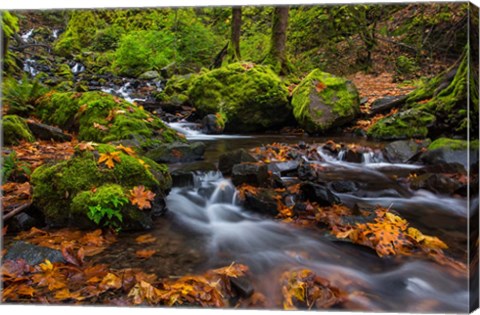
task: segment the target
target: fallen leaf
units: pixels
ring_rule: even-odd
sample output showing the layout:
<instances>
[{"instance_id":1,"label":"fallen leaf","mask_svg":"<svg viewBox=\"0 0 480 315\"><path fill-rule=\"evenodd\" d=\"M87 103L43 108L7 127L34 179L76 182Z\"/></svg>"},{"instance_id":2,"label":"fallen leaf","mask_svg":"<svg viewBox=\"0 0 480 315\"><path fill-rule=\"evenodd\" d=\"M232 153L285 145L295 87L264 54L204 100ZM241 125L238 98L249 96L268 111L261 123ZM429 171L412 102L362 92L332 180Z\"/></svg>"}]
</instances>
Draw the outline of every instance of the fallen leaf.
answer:
<instances>
[{"instance_id":1,"label":"fallen leaf","mask_svg":"<svg viewBox=\"0 0 480 315\"><path fill-rule=\"evenodd\" d=\"M106 153L101 153L98 161L100 163L105 163L106 166L111 169L115 167L115 162L121 163L120 152L108 152Z\"/></svg>"},{"instance_id":2,"label":"fallen leaf","mask_svg":"<svg viewBox=\"0 0 480 315\"><path fill-rule=\"evenodd\" d=\"M154 255L157 251L155 250L139 250L135 253L138 258L142 258L145 259L149 258Z\"/></svg>"},{"instance_id":3,"label":"fallen leaf","mask_svg":"<svg viewBox=\"0 0 480 315\"><path fill-rule=\"evenodd\" d=\"M149 234L146 234L139 236L134 240L139 244L141 244L152 243L156 241L156 239L153 235Z\"/></svg>"},{"instance_id":4,"label":"fallen leaf","mask_svg":"<svg viewBox=\"0 0 480 315\"><path fill-rule=\"evenodd\" d=\"M105 126L97 123L95 121L93 124L94 128L98 129L99 130L104 131L108 130L108 127Z\"/></svg>"},{"instance_id":5,"label":"fallen leaf","mask_svg":"<svg viewBox=\"0 0 480 315\"><path fill-rule=\"evenodd\" d=\"M137 205L139 209L147 209L151 208L151 204L150 201L153 201L155 197L155 194L149 190L145 190L145 187L142 185L138 186L136 186L131 190L130 191L130 200L132 205Z\"/></svg>"},{"instance_id":6,"label":"fallen leaf","mask_svg":"<svg viewBox=\"0 0 480 315\"><path fill-rule=\"evenodd\" d=\"M123 146L121 143L120 145L116 146L116 149L120 150L127 154L131 156L136 156L136 153L132 148Z\"/></svg>"}]
</instances>

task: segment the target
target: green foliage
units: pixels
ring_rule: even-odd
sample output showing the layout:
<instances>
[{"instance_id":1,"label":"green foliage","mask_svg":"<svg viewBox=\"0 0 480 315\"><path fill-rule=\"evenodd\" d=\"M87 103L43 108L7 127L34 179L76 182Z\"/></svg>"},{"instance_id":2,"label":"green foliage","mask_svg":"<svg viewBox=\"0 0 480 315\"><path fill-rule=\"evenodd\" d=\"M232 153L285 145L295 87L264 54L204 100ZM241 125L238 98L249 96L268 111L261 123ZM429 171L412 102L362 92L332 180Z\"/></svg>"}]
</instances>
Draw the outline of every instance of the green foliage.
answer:
<instances>
[{"instance_id":1,"label":"green foliage","mask_svg":"<svg viewBox=\"0 0 480 315\"><path fill-rule=\"evenodd\" d=\"M475 149L478 150L479 148L479 142L478 140L472 141L456 139L444 138L439 138L434 141L428 146L428 150L434 150L442 148L449 150L455 151L458 150L465 150L470 146L471 149Z\"/></svg>"},{"instance_id":2,"label":"green foliage","mask_svg":"<svg viewBox=\"0 0 480 315\"><path fill-rule=\"evenodd\" d=\"M288 91L280 79L269 67L257 65L252 67L238 62L224 67L203 73L193 79L188 92L189 98L201 115L212 114L219 112L223 113L227 119L226 129L234 131L255 131L282 126L291 116L291 110L288 100Z\"/></svg>"},{"instance_id":3,"label":"green foliage","mask_svg":"<svg viewBox=\"0 0 480 315\"><path fill-rule=\"evenodd\" d=\"M13 57L13 53L9 50L4 50L3 51L4 47L8 47L10 38L19 31L18 18L14 15L7 11L0 11L1 17L2 17L0 21L1 23L0 27L2 35L2 54L3 69L1 71L5 70L7 73L15 71L18 68ZM3 55L3 52L5 52L5 55Z\"/></svg>"},{"instance_id":4,"label":"green foliage","mask_svg":"<svg viewBox=\"0 0 480 315\"><path fill-rule=\"evenodd\" d=\"M23 74L22 79L19 81L13 78L6 78L3 83L3 94L2 98L3 106L8 106L8 114L11 114L25 116L29 115L33 111L35 104L39 97L43 95L47 90L36 78L30 79L28 78L27 74Z\"/></svg>"},{"instance_id":5,"label":"green foliage","mask_svg":"<svg viewBox=\"0 0 480 315\"><path fill-rule=\"evenodd\" d=\"M94 51L104 52L110 50L115 50L118 46L118 42L121 37L125 32L125 29L119 25L114 24L104 29L97 30L95 36L93 40L92 47Z\"/></svg>"},{"instance_id":6,"label":"green foliage","mask_svg":"<svg viewBox=\"0 0 480 315\"><path fill-rule=\"evenodd\" d=\"M173 48L175 39L174 36L170 31L163 30L161 31L142 31L132 32L122 37L118 48L115 53L115 60L112 66L117 74L122 75L135 77L148 70L159 70L173 61L175 53Z\"/></svg>"},{"instance_id":7,"label":"green foliage","mask_svg":"<svg viewBox=\"0 0 480 315\"><path fill-rule=\"evenodd\" d=\"M31 173L31 169L29 164L25 162L18 159L15 151L12 151L11 153L2 157L2 184L9 180L14 180L19 177L28 177Z\"/></svg>"},{"instance_id":8,"label":"green foliage","mask_svg":"<svg viewBox=\"0 0 480 315\"><path fill-rule=\"evenodd\" d=\"M406 75L419 70L419 68L415 60L414 59L407 56L402 55L402 56L397 57L395 65L397 74L400 75Z\"/></svg>"},{"instance_id":9,"label":"green foliage","mask_svg":"<svg viewBox=\"0 0 480 315\"><path fill-rule=\"evenodd\" d=\"M18 143L23 140L29 142L35 141L35 139L27 125L24 119L18 116L14 115L7 115L2 118L3 139L4 145L14 145Z\"/></svg>"},{"instance_id":10,"label":"green foliage","mask_svg":"<svg viewBox=\"0 0 480 315\"><path fill-rule=\"evenodd\" d=\"M125 195L121 186L113 184L111 185L106 185L102 186L92 193L90 192L82 192L78 198L83 199L82 194L88 194L90 198L89 202L86 204L94 204L88 206L88 210L87 214L88 218L94 222L95 224L113 228L117 230L120 229L120 225L123 221L123 217L121 211L122 206L128 203L128 199ZM75 203L74 199L73 203Z\"/></svg>"}]
</instances>

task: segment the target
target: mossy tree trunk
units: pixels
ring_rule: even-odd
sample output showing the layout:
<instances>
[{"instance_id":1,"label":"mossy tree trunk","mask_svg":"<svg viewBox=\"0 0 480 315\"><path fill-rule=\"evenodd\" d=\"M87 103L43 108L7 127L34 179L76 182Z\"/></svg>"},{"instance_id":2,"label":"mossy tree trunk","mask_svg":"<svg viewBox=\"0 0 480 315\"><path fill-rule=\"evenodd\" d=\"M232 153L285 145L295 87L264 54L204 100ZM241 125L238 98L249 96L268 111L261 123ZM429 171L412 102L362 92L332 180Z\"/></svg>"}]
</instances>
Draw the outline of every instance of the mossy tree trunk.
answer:
<instances>
[{"instance_id":1,"label":"mossy tree trunk","mask_svg":"<svg viewBox=\"0 0 480 315\"><path fill-rule=\"evenodd\" d=\"M240 45L241 28L242 20L242 8L239 6L235 6L233 7L232 8L232 16L231 39L231 47L233 54L234 59L238 61L239 60L241 60Z\"/></svg>"},{"instance_id":2,"label":"mossy tree trunk","mask_svg":"<svg viewBox=\"0 0 480 315\"><path fill-rule=\"evenodd\" d=\"M272 31L270 47L269 51L265 59L264 58L264 63L273 66L274 71L281 74L287 74L290 70L291 67L288 61L287 57L286 46L287 34L289 11L289 6L274 7L272 26Z\"/></svg>"},{"instance_id":3,"label":"mossy tree trunk","mask_svg":"<svg viewBox=\"0 0 480 315\"><path fill-rule=\"evenodd\" d=\"M469 108L468 92L469 80L468 73L470 48L466 46L463 53L454 65L441 74L429 80L423 87L419 88L410 94L407 99L407 107L416 108L435 115L438 120L432 134L447 134L451 136L467 136L467 129L474 133L478 133L478 107L471 103Z\"/></svg>"}]
</instances>

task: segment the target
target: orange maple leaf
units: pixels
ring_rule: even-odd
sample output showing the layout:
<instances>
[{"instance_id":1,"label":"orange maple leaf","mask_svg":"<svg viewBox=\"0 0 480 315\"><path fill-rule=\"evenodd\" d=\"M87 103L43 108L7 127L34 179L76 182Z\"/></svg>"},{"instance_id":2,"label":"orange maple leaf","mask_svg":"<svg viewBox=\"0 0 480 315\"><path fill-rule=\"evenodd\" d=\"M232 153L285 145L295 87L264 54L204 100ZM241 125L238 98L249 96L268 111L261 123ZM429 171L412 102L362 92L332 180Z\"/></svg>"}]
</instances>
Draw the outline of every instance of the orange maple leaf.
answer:
<instances>
[{"instance_id":1,"label":"orange maple leaf","mask_svg":"<svg viewBox=\"0 0 480 315\"><path fill-rule=\"evenodd\" d=\"M155 194L149 190L145 190L145 187L142 185L134 187L131 191L130 189L130 200L132 204L132 205L136 205L141 209L147 209L151 208L151 203L149 202L154 200Z\"/></svg>"},{"instance_id":2,"label":"orange maple leaf","mask_svg":"<svg viewBox=\"0 0 480 315\"><path fill-rule=\"evenodd\" d=\"M108 130L109 129L105 126L97 123L95 121L93 124L94 128L104 131Z\"/></svg>"},{"instance_id":3,"label":"orange maple leaf","mask_svg":"<svg viewBox=\"0 0 480 315\"><path fill-rule=\"evenodd\" d=\"M120 145L116 146L116 149L120 150L127 154L131 156L136 156L136 153L132 148L123 146L121 143Z\"/></svg>"},{"instance_id":4,"label":"orange maple leaf","mask_svg":"<svg viewBox=\"0 0 480 315\"><path fill-rule=\"evenodd\" d=\"M134 240L139 244L152 243L156 241L156 239L153 235L149 234L145 234L140 236L139 236Z\"/></svg>"},{"instance_id":5,"label":"orange maple leaf","mask_svg":"<svg viewBox=\"0 0 480 315\"><path fill-rule=\"evenodd\" d=\"M105 163L106 166L111 169L112 168L114 168L115 164L115 162L121 162L120 153L121 152L114 152L108 153L109 152L105 153L100 154L100 156L98 162L101 163Z\"/></svg>"},{"instance_id":6,"label":"orange maple leaf","mask_svg":"<svg viewBox=\"0 0 480 315\"><path fill-rule=\"evenodd\" d=\"M322 82L318 82L315 86L316 91L319 93L323 91L327 86Z\"/></svg>"}]
</instances>

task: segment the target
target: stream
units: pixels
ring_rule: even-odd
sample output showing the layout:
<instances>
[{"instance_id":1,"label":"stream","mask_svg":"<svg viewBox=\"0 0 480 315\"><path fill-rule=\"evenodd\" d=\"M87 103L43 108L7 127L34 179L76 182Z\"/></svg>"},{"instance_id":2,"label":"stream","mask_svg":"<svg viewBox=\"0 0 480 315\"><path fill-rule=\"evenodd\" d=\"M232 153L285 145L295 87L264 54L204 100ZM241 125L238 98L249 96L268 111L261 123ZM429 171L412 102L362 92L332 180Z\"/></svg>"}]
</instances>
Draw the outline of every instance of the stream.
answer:
<instances>
[{"instance_id":1,"label":"stream","mask_svg":"<svg viewBox=\"0 0 480 315\"><path fill-rule=\"evenodd\" d=\"M410 312L466 312L468 304L468 285L466 277L457 277L446 268L432 261L406 257L378 257L374 251L364 247L337 240L314 229L300 228L246 210L239 203L236 189L229 178L224 178L220 172L197 172L194 177L194 184L186 187L173 187L166 200L168 211L166 215L156 220L155 227L152 231L120 233L118 241L93 260L98 263L107 263L113 268L132 268L139 267L160 277L177 277L190 273L199 273L236 262L247 265L250 269L253 286L267 297L267 307L279 307L281 303L281 288L278 280L282 273L293 268L310 269L319 276L328 279L332 285L348 292L351 310ZM191 141L201 141L206 144L205 161L217 164L220 155L241 148L248 149L276 142L289 143L323 143L330 139L336 142L353 143L372 149L363 155L362 163L345 162L341 153L335 157L320 151L325 180L352 180L362 183L362 187L352 193L338 193L337 197L348 206L358 205L381 206L393 209L426 234L437 236L448 244L450 254L462 262L466 258L468 212L466 199L439 195L420 190L413 191L391 179L392 174L402 176L422 165L387 163L379 153L382 143L368 141L363 138L349 138L337 137L321 138L279 135L207 135L200 132L196 124L182 121L169 123L170 127L182 133ZM100 90L122 97L131 102L143 99L131 95L131 83L126 80L122 86L105 86ZM146 260L139 260L134 252L141 249L156 249L158 254ZM150 244L137 244L134 238L147 233L152 234L157 240ZM26 59L24 70L34 77L37 71L33 60ZM71 71L77 74L85 70L82 64L74 64ZM170 165L173 170L183 165ZM24 35L27 41L31 32Z\"/></svg>"}]
</instances>

